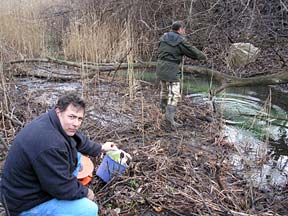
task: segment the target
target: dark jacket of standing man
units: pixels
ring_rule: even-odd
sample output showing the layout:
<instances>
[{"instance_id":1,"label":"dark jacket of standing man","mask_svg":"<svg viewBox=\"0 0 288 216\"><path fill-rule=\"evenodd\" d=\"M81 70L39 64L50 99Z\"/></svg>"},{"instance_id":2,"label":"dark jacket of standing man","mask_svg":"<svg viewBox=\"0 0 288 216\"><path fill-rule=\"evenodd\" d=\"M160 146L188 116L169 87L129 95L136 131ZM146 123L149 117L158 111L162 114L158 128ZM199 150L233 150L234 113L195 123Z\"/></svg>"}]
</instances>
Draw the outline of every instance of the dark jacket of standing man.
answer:
<instances>
[{"instance_id":1,"label":"dark jacket of standing man","mask_svg":"<svg viewBox=\"0 0 288 216\"><path fill-rule=\"evenodd\" d=\"M179 21L172 23L171 31L164 34L160 39L160 43L158 51L158 61L156 71L158 77L160 81L161 88L160 97L160 104L161 110L165 115L166 119L174 126L179 126L181 125L175 122L174 118L176 111L177 104L181 96L180 93L180 77L179 66L182 61L182 58L184 55L188 57L193 59L206 60L206 56L201 51L194 47L190 45L184 37L185 32L184 23Z\"/></svg>"},{"instance_id":2,"label":"dark jacket of standing man","mask_svg":"<svg viewBox=\"0 0 288 216\"><path fill-rule=\"evenodd\" d=\"M87 155L96 156L102 151L106 151L115 147L113 143L98 144L90 140L78 131L82 122L84 117L85 105L84 101L73 94L63 96L59 99L57 105L47 113L42 115L34 120L22 129L17 135L11 146L8 156L6 160L2 177L2 190L8 206L11 215L18 215L28 210L32 209L35 215L60 215L56 208L61 208L60 204L61 200L73 201L69 207L69 202L65 203L67 215L97 215L98 208L96 203L92 202L94 195L93 191L82 185L73 174L77 164L77 151ZM77 212L70 214L67 211L77 204L77 200L81 201L81 207L85 213ZM55 200L55 208L42 211L47 203L53 199ZM65 211L64 207L59 211ZM33 209L39 207L38 209Z\"/></svg>"}]
</instances>

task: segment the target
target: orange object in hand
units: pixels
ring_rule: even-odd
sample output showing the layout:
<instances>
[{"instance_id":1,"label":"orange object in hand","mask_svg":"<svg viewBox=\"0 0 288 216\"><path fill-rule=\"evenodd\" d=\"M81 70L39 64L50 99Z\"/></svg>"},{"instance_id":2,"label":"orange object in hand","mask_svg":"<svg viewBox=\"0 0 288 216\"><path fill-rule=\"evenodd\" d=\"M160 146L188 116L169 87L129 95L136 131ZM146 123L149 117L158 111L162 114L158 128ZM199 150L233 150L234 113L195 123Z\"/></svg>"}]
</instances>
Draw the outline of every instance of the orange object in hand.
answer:
<instances>
[{"instance_id":1,"label":"orange object in hand","mask_svg":"<svg viewBox=\"0 0 288 216\"><path fill-rule=\"evenodd\" d=\"M78 180L84 185L87 185L92 179L92 177L91 176L88 176L86 177Z\"/></svg>"},{"instance_id":2,"label":"orange object in hand","mask_svg":"<svg viewBox=\"0 0 288 216\"><path fill-rule=\"evenodd\" d=\"M86 156L83 155L81 156L80 169L78 173L77 178L83 185L87 185L92 179L93 169L94 171L94 166L91 160Z\"/></svg>"}]
</instances>

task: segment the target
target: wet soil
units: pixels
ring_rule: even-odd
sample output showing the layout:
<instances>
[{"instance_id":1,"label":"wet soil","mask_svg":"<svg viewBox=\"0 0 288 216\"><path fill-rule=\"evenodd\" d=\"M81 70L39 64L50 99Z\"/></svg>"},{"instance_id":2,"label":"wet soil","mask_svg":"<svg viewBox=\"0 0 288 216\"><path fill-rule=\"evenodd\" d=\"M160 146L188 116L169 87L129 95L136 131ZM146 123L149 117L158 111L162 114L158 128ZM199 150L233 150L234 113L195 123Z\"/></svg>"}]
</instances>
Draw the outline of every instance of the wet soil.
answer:
<instances>
[{"instance_id":1,"label":"wet soil","mask_svg":"<svg viewBox=\"0 0 288 216\"><path fill-rule=\"evenodd\" d=\"M127 81L104 76L100 76L90 80L70 83L70 89L56 87L62 83L50 82L47 88L34 88L9 79L9 113L5 116L5 109L0 113L4 123L1 132L5 138L5 142L9 144L21 127L40 114L45 112L55 104L57 96L75 90L83 95L88 105L85 121L81 130L96 142L114 141L124 150L131 154L133 158L128 169L120 176L105 184L94 173L92 182L88 186L94 190L96 196L95 201L99 204L100 215L229 215L287 215L287 196L288 188L280 191L263 192L254 188L245 180L232 171L228 156L235 150L232 144L226 141L221 131L222 122L219 114L213 112L209 104L194 104L185 96L179 104L176 118L183 123L183 127L175 128L168 124L159 109L159 89L155 86L145 82L137 82L132 88L128 86ZM101 162L101 157L92 158L96 168ZM3 159L4 160L6 152L4 148ZM44 80L43 84L49 82Z\"/></svg>"}]
</instances>

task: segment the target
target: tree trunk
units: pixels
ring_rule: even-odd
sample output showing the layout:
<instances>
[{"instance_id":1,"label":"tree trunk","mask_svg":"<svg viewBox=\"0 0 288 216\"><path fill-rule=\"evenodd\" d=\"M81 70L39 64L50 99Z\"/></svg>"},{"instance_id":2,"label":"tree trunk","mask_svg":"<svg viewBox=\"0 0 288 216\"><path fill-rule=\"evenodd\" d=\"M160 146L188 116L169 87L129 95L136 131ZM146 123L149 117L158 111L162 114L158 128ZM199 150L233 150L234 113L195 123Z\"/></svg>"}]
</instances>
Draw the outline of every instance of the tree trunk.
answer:
<instances>
[{"instance_id":1,"label":"tree trunk","mask_svg":"<svg viewBox=\"0 0 288 216\"><path fill-rule=\"evenodd\" d=\"M255 86L262 85L274 85L279 84L288 83L288 71L273 74L247 78L240 78L227 75L215 70L203 67L197 66L184 65L183 69L185 73L196 73L208 76L219 82L221 86L212 90L212 94L217 94L226 88L233 87ZM46 62L59 64L66 65L72 67L89 69L86 75L87 78L91 78L95 76L97 72L109 72L114 71L118 68L123 70L129 68L127 63L110 64L86 63L85 62L81 63L50 58L45 59L32 59L12 61L5 64L14 64L34 62ZM59 79L62 80L71 80L80 78L80 73L72 74L51 73L43 71L39 72L27 71L23 72L22 70L21 74L23 75L34 76L42 78L47 78L55 80ZM157 62L143 62L141 63L134 63L133 68L147 68L155 70Z\"/></svg>"}]
</instances>

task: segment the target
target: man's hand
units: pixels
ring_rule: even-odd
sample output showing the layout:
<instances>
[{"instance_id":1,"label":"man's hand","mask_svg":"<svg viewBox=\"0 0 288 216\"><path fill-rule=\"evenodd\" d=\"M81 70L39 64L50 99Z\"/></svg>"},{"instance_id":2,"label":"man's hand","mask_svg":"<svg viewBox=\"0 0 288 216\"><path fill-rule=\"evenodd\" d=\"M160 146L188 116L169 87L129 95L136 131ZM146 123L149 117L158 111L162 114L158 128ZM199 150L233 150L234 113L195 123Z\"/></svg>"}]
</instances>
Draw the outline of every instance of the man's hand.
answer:
<instances>
[{"instance_id":1,"label":"man's hand","mask_svg":"<svg viewBox=\"0 0 288 216\"><path fill-rule=\"evenodd\" d=\"M118 149L117 145L113 142L105 142L102 146L102 151L107 152L107 151L111 151L118 150Z\"/></svg>"},{"instance_id":2,"label":"man's hand","mask_svg":"<svg viewBox=\"0 0 288 216\"><path fill-rule=\"evenodd\" d=\"M94 192L89 188L88 187L88 192L87 197L88 199L93 201L94 199Z\"/></svg>"}]
</instances>

